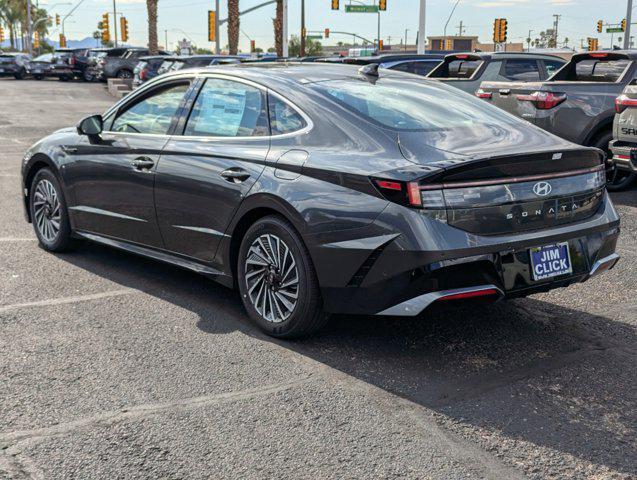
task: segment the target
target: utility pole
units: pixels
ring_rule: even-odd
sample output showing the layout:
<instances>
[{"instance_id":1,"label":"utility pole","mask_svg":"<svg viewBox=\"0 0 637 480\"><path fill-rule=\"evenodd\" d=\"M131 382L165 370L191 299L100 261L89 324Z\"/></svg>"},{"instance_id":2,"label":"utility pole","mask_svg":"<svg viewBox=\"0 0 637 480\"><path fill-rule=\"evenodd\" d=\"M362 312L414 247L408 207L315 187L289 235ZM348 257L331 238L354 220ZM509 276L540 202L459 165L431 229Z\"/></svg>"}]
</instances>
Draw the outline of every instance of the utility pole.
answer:
<instances>
[{"instance_id":1,"label":"utility pole","mask_svg":"<svg viewBox=\"0 0 637 480\"><path fill-rule=\"evenodd\" d=\"M527 44L527 52L530 52L531 40L531 35L533 31L534 30L530 30L528 31Z\"/></svg>"},{"instance_id":2,"label":"utility pole","mask_svg":"<svg viewBox=\"0 0 637 480\"><path fill-rule=\"evenodd\" d=\"M629 49L631 45L630 39L632 14L632 8L633 0L627 0L626 26L626 30L624 33L624 40L623 49Z\"/></svg>"},{"instance_id":3,"label":"utility pole","mask_svg":"<svg viewBox=\"0 0 637 480\"><path fill-rule=\"evenodd\" d=\"M405 30L404 45L404 51L408 50L407 49L407 37L409 29L407 29Z\"/></svg>"},{"instance_id":4,"label":"utility pole","mask_svg":"<svg viewBox=\"0 0 637 480\"><path fill-rule=\"evenodd\" d=\"M165 29L165 47L164 47L167 52L169 51L168 42L168 31L169 30Z\"/></svg>"},{"instance_id":5,"label":"utility pole","mask_svg":"<svg viewBox=\"0 0 637 480\"><path fill-rule=\"evenodd\" d=\"M561 17L561 15L555 14L553 14L554 19L554 47L557 48L558 44L558 29L559 21Z\"/></svg>"},{"instance_id":6,"label":"utility pole","mask_svg":"<svg viewBox=\"0 0 637 480\"><path fill-rule=\"evenodd\" d=\"M463 36L464 32L467 29L463 26L463 22L461 19L459 26L458 25L459 31L459 36Z\"/></svg>"},{"instance_id":7,"label":"utility pole","mask_svg":"<svg viewBox=\"0 0 637 480\"><path fill-rule=\"evenodd\" d=\"M381 12L379 8L377 14L378 15L377 22L377 43L379 54L380 52L380 44L381 40L380 36L381 24Z\"/></svg>"},{"instance_id":8,"label":"utility pole","mask_svg":"<svg viewBox=\"0 0 637 480\"><path fill-rule=\"evenodd\" d=\"M419 25L417 47L417 54L425 54L425 40L426 42L425 33L426 7L426 0L420 0L419 17Z\"/></svg>"},{"instance_id":9,"label":"utility pole","mask_svg":"<svg viewBox=\"0 0 637 480\"><path fill-rule=\"evenodd\" d=\"M220 0L215 0L215 24L214 29L215 27L215 52L218 56L221 52L220 44L221 45L219 34L220 34L219 28L220 10L219 12L220 6Z\"/></svg>"},{"instance_id":10,"label":"utility pole","mask_svg":"<svg viewBox=\"0 0 637 480\"><path fill-rule=\"evenodd\" d=\"M116 0L113 0L113 11L114 19L113 17L114 29L114 41L115 47L118 47L118 38L117 19Z\"/></svg>"},{"instance_id":11,"label":"utility pole","mask_svg":"<svg viewBox=\"0 0 637 480\"><path fill-rule=\"evenodd\" d=\"M300 57L305 57L306 38L305 17L305 0L301 0L301 27L300 50Z\"/></svg>"},{"instance_id":12,"label":"utility pole","mask_svg":"<svg viewBox=\"0 0 637 480\"><path fill-rule=\"evenodd\" d=\"M286 58L289 56L288 41L288 0L283 0L283 7L282 30L282 49L283 57Z\"/></svg>"},{"instance_id":13,"label":"utility pole","mask_svg":"<svg viewBox=\"0 0 637 480\"><path fill-rule=\"evenodd\" d=\"M28 34L28 38L27 45L30 56L31 55L33 54L32 39L33 38L32 33L31 7L31 0L27 0L27 12Z\"/></svg>"}]
</instances>

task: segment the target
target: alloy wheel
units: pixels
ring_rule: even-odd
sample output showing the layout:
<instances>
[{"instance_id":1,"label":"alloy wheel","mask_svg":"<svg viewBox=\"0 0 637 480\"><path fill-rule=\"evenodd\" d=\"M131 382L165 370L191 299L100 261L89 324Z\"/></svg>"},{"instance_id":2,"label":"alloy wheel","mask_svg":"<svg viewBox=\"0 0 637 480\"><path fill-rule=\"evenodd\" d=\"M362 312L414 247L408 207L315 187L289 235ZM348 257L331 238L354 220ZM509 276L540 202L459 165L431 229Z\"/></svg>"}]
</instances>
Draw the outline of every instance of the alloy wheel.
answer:
<instances>
[{"instance_id":1,"label":"alloy wheel","mask_svg":"<svg viewBox=\"0 0 637 480\"><path fill-rule=\"evenodd\" d=\"M37 184L35 189L33 202L35 223L42 238L51 243L55 241L59 233L61 226L61 206L56 189L52 183L46 179L42 179Z\"/></svg>"},{"instance_id":2,"label":"alloy wheel","mask_svg":"<svg viewBox=\"0 0 637 480\"><path fill-rule=\"evenodd\" d=\"M299 276L297 264L290 249L286 243L277 236L272 234L264 234L255 239L251 245L246 255L245 266L245 278L247 285L247 292L252 304L262 318L269 322L280 323L288 319L297 305L299 292Z\"/></svg>"}]
</instances>

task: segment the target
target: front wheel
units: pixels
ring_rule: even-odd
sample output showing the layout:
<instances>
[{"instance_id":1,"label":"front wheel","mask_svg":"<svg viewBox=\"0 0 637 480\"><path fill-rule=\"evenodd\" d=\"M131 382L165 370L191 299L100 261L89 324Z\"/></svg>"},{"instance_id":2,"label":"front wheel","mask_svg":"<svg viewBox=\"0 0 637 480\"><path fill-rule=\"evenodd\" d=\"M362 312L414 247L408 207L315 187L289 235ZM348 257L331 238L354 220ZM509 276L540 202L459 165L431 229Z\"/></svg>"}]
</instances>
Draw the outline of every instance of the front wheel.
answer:
<instances>
[{"instance_id":1,"label":"front wheel","mask_svg":"<svg viewBox=\"0 0 637 480\"><path fill-rule=\"evenodd\" d=\"M31 217L36 235L42 247L49 251L60 252L67 250L73 246L74 242L71 236L71 229L66 204L61 186L56 176L47 167L37 172L31 184L29 203Z\"/></svg>"},{"instance_id":2,"label":"front wheel","mask_svg":"<svg viewBox=\"0 0 637 480\"><path fill-rule=\"evenodd\" d=\"M259 220L248 229L241 243L237 267L239 289L245 307L249 315L259 328L269 335L280 338L293 338L311 335L320 329L328 319L322 308L322 302L316 274L309 254L299 235L287 221L277 216L268 216Z\"/></svg>"},{"instance_id":3,"label":"front wheel","mask_svg":"<svg viewBox=\"0 0 637 480\"><path fill-rule=\"evenodd\" d=\"M628 187L634 181L635 177L634 172L618 169L614 163L610 170L607 170L607 190L612 191L619 191ZM612 153L609 147L609 145L613 138L613 135L610 131L603 134L597 138L593 145L594 146L602 150L606 153L608 158L612 157Z\"/></svg>"}]
</instances>

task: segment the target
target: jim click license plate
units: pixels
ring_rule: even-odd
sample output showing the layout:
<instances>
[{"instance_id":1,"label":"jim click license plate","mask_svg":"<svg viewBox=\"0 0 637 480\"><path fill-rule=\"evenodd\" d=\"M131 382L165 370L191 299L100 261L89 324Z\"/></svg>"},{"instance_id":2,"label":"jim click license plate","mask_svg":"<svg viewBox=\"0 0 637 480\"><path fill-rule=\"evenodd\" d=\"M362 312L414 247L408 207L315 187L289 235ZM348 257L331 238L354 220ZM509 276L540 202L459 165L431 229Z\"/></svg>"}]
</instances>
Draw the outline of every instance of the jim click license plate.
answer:
<instances>
[{"instance_id":1,"label":"jim click license plate","mask_svg":"<svg viewBox=\"0 0 637 480\"><path fill-rule=\"evenodd\" d=\"M572 273L572 268L568 243L564 242L558 244L532 248L530 250L530 259L531 263L533 280L541 280L567 274Z\"/></svg>"}]
</instances>

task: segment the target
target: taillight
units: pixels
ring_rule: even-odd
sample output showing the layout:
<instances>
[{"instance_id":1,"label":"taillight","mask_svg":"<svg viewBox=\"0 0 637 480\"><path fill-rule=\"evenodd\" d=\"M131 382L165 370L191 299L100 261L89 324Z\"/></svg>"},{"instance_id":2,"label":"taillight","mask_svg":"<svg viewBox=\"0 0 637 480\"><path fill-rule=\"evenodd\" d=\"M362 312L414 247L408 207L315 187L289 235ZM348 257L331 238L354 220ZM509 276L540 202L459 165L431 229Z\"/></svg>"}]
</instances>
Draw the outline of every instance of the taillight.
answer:
<instances>
[{"instance_id":1,"label":"taillight","mask_svg":"<svg viewBox=\"0 0 637 480\"><path fill-rule=\"evenodd\" d=\"M71 66L75 66L77 61L77 60L75 56L71 56L70 58L70 62L69 62Z\"/></svg>"},{"instance_id":2,"label":"taillight","mask_svg":"<svg viewBox=\"0 0 637 480\"><path fill-rule=\"evenodd\" d=\"M425 214L441 221L446 222L446 207L443 192L440 188L429 189L420 185L418 181L410 181L406 182L402 181L374 178L373 182L379 191L387 200L409 207L422 209Z\"/></svg>"},{"instance_id":3,"label":"taillight","mask_svg":"<svg viewBox=\"0 0 637 480\"><path fill-rule=\"evenodd\" d=\"M608 53L600 52L596 52L598 53L591 53L588 55L592 58L604 58L608 57Z\"/></svg>"},{"instance_id":4,"label":"taillight","mask_svg":"<svg viewBox=\"0 0 637 480\"><path fill-rule=\"evenodd\" d=\"M146 79L146 69L142 69L139 73L139 77L141 81L145 81Z\"/></svg>"},{"instance_id":5,"label":"taillight","mask_svg":"<svg viewBox=\"0 0 637 480\"><path fill-rule=\"evenodd\" d=\"M481 88L475 92L475 94L478 98L485 99L492 99L492 93L490 92L485 91Z\"/></svg>"},{"instance_id":6,"label":"taillight","mask_svg":"<svg viewBox=\"0 0 637 480\"><path fill-rule=\"evenodd\" d=\"M530 94L521 94L516 96L519 101L528 101L533 103L538 110L546 110L554 108L566 100L566 94L540 91L537 91Z\"/></svg>"},{"instance_id":7,"label":"taillight","mask_svg":"<svg viewBox=\"0 0 637 480\"><path fill-rule=\"evenodd\" d=\"M623 94L615 99L615 111L618 113L622 113L626 108L633 107L637 107L637 99L632 99Z\"/></svg>"}]
</instances>

